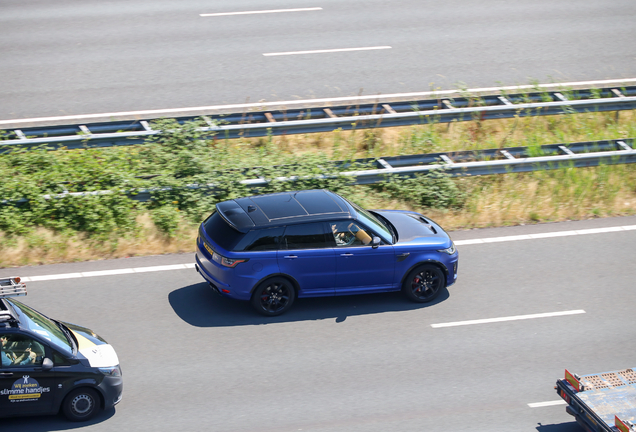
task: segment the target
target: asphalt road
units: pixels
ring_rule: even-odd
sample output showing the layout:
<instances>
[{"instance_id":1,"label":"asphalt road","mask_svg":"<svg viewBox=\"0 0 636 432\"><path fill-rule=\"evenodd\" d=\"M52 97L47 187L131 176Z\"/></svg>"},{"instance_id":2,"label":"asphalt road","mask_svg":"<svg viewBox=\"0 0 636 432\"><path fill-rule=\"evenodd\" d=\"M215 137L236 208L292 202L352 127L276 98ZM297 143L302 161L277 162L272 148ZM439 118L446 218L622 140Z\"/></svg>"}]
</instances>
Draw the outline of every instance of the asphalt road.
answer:
<instances>
[{"instance_id":1,"label":"asphalt road","mask_svg":"<svg viewBox=\"0 0 636 432\"><path fill-rule=\"evenodd\" d=\"M563 82L635 77L636 73L635 29L636 2L629 0L517 0L446 1L418 0L310 0L161 1L142 0L30 1L4 0L0 17L0 120L50 116L193 107L251 102L427 91L431 89L453 89L460 81L470 88L499 85L528 84L530 80ZM316 7L322 10L204 17L199 14ZM263 54L300 51L387 47L391 49L275 56Z\"/></svg>"},{"instance_id":2,"label":"asphalt road","mask_svg":"<svg viewBox=\"0 0 636 432\"><path fill-rule=\"evenodd\" d=\"M567 369L581 374L635 367L633 352L636 267L632 258L636 253L636 230L469 245L460 246L460 280L432 305L409 304L399 293L299 300L287 314L273 319L257 316L248 305L215 296L193 269L30 282L25 302L51 316L90 327L114 345L120 357L125 383L123 402L88 424L71 424L60 416L2 420L3 430L56 431L79 428L94 431L130 430L143 431L207 430L228 432L267 431L355 432L362 431L508 431L571 432L580 430L561 405L531 409L527 404L559 400L552 387ZM32 276L188 263L193 257L187 254L0 270L0 275ZM636 216L450 233L456 241L636 224ZM431 324L583 309L584 314L439 328Z\"/></svg>"}]
</instances>

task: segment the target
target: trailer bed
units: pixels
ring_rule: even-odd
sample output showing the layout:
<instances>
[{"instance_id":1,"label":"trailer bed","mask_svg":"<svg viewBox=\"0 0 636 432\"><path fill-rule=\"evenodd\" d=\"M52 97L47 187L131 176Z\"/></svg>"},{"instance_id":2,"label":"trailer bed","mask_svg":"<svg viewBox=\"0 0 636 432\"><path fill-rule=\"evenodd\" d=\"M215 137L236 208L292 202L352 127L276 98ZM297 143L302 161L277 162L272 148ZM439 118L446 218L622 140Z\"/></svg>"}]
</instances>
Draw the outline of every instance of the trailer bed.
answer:
<instances>
[{"instance_id":1,"label":"trailer bed","mask_svg":"<svg viewBox=\"0 0 636 432\"><path fill-rule=\"evenodd\" d=\"M566 371L566 378L557 381L557 392L568 404L568 413L574 415L578 423L590 432L613 432L621 430L632 431L631 423L636 424L636 372L632 369L623 370L586 375L578 377L573 375Z\"/></svg>"}]
</instances>

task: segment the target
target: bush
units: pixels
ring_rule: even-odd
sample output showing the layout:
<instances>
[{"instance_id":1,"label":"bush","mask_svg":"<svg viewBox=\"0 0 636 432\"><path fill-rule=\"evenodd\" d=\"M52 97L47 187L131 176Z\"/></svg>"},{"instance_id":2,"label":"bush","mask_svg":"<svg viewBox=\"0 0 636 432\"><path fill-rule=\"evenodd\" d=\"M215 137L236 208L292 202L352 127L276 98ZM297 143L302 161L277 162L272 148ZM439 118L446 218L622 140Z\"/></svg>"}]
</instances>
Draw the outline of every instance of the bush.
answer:
<instances>
[{"instance_id":1,"label":"bush","mask_svg":"<svg viewBox=\"0 0 636 432\"><path fill-rule=\"evenodd\" d=\"M166 234L170 237L174 235L178 228L180 220L179 210L177 208L170 206L164 206L154 209L151 213L152 220L157 228L162 232Z\"/></svg>"},{"instance_id":2,"label":"bush","mask_svg":"<svg viewBox=\"0 0 636 432\"><path fill-rule=\"evenodd\" d=\"M465 192L461 190L449 175L440 170L436 170L425 174L418 174L413 177L408 178L392 177L388 179L386 183L377 186L381 188L393 198L398 198L407 200L419 206L438 209L457 208L462 207L466 200L466 196Z\"/></svg>"}]
</instances>

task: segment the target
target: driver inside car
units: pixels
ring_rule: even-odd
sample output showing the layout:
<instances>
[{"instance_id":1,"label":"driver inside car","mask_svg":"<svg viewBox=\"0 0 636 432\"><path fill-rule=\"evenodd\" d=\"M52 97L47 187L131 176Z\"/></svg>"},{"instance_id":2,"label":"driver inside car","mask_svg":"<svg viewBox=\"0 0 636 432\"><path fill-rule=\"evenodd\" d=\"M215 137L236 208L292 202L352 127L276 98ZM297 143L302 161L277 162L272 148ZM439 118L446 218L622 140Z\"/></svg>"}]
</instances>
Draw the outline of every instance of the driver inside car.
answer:
<instances>
[{"instance_id":1,"label":"driver inside car","mask_svg":"<svg viewBox=\"0 0 636 432\"><path fill-rule=\"evenodd\" d=\"M32 350L30 346L20 351L16 354L15 348L20 345L20 341L14 341L10 344L7 335L1 335L0 340L2 344L1 355L2 367L15 366L26 366L36 364L38 357L38 351L42 351L42 355L44 350L40 350L36 342L36 349Z\"/></svg>"},{"instance_id":2,"label":"driver inside car","mask_svg":"<svg viewBox=\"0 0 636 432\"><path fill-rule=\"evenodd\" d=\"M363 229L353 222L349 221L340 221L336 222L332 222L331 227L337 246L358 246L370 244L372 237Z\"/></svg>"}]
</instances>

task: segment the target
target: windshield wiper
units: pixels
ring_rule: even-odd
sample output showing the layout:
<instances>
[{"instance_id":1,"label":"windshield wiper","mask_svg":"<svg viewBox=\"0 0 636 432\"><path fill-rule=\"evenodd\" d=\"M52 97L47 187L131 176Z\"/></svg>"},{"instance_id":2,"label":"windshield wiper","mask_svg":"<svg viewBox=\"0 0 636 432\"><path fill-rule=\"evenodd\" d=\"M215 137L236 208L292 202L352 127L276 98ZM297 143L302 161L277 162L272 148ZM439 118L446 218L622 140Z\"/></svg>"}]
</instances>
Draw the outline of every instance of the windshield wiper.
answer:
<instances>
[{"instance_id":1,"label":"windshield wiper","mask_svg":"<svg viewBox=\"0 0 636 432\"><path fill-rule=\"evenodd\" d=\"M391 232L393 244L397 243L398 238L397 237L397 231L391 222L383 216L376 212L370 211L373 215L377 217L382 224Z\"/></svg>"},{"instance_id":2,"label":"windshield wiper","mask_svg":"<svg viewBox=\"0 0 636 432\"><path fill-rule=\"evenodd\" d=\"M77 340L70 330L63 324L59 321L55 320L51 320L55 322L65 335L70 343L71 343L73 351L73 354L76 354L78 349L78 342Z\"/></svg>"}]
</instances>

